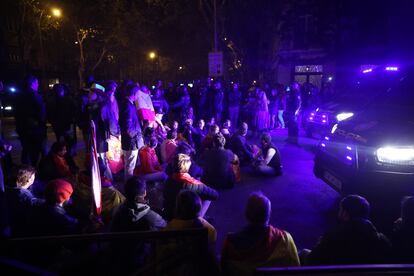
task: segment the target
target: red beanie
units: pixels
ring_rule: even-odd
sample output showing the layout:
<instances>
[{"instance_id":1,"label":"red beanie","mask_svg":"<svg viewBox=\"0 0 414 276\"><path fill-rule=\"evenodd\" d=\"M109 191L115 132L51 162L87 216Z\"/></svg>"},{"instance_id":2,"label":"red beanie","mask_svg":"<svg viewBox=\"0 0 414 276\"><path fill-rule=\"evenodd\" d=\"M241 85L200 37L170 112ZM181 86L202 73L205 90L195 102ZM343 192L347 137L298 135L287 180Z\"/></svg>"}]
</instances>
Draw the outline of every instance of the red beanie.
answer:
<instances>
[{"instance_id":1,"label":"red beanie","mask_svg":"<svg viewBox=\"0 0 414 276\"><path fill-rule=\"evenodd\" d=\"M46 200L60 204L69 199L73 191L72 185L68 182L62 179L58 179L51 181L47 184L46 188L45 193Z\"/></svg>"}]
</instances>

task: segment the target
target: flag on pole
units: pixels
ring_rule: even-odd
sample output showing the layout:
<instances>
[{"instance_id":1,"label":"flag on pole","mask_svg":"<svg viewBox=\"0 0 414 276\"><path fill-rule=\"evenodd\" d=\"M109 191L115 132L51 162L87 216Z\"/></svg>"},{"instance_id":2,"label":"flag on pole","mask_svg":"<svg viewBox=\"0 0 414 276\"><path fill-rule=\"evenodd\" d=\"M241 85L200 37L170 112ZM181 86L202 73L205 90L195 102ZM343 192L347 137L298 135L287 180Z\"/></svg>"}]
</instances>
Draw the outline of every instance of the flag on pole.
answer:
<instances>
[{"instance_id":1,"label":"flag on pole","mask_svg":"<svg viewBox=\"0 0 414 276\"><path fill-rule=\"evenodd\" d=\"M95 125L93 121L91 121L91 179L92 185L93 199L95 204L96 210L96 214L99 216L101 212L101 180L99 166L97 150L96 139L96 129Z\"/></svg>"},{"instance_id":2,"label":"flag on pole","mask_svg":"<svg viewBox=\"0 0 414 276\"><path fill-rule=\"evenodd\" d=\"M146 120L148 120L151 126L155 123L155 113L151 97L149 94L143 92L143 91L139 90L137 94L136 106L138 114L138 116L141 121Z\"/></svg>"}]
</instances>

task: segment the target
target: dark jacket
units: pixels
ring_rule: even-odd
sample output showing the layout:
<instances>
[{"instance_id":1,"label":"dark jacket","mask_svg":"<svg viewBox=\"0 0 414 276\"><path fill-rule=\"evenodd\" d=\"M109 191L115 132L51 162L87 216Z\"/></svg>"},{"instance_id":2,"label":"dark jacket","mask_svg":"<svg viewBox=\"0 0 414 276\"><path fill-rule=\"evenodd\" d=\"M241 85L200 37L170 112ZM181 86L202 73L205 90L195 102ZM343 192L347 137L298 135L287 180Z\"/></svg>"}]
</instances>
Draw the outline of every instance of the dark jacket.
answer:
<instances>
[{"instance_id":1,"label":"dark jacket","mask_svg":"<svg viewBox=\"0 0 414 276\"><path fill-rule=\"evenodd\" d=\"M253 159L253 153L247 143L246 138L238 133L235 133L232 137L230 141L230 145L229 147L238 157L241 162L248 162Z\"/></svg>"},{"instance_id":2,"label":"dark jacket","mask_svg":"<svg viewBox=\"0 0 414 276\"><path fill-rule=\"evenodd\" d=\"M45 105L41 96L38 92L29 89L29 90L19 95L16 102L15 118L16 120L16 130L20 137L33 139L37 139L37 140L46 138L46 110Z\"/></svg>"},{"instance_id":3,"label":"dark jacket","mask_svg":"<svg viewBox=\"0 0 414 276\"><path fill-rule=\"evenodd\" d=\"M176 198L181 190L190 190L198 194L202 200L216 200L218 197L218 192L197 180L192 178L187 174L192 181L184 181L177 180L173 177L169 177L165 186L164 191L164 207L165 215L164 217L168 220L173 218L174 212L176 204Z\"/></svg>"},{"instance_id":4,"label":"dark jacket","mask_svg":"<svg viewBox=\"0 0 414 276\"><path fill-rule=\"evenodd\" d=\"M30 234L36 236L68 235L80 233L80 227L78 221L68 215L63 207L57 204L49 203L50 202L45 202L41 205L34 207L29 219L30 230Z\"/></svg>"},{"instance_id":5,"label":"dark jacket","mask_svg":"<svg viewBox=\"0 0 414 276\"><path fill-rule=\"evenodd\" d=\"M231 107L238 107L240 106L241 98L241 91L239 89L235 90L236 89L232 89L229 91L228 98L228 106Z\"/></svg>"},{"instance_id":6,"label":"dark jacket","mask_svg":"<svg viewBox=\"0 0 414 276\"><path fill-rule=\"evenodd\" d=\"M166 223L162 217L155 212L145 203L126 201L119 208L114 215L112 226L112 231L116 232L135 231L154 231L159 230L165 227Z\"/></svg>"},{"instance_id":7,"label":"dark jacket","mask_svg":"<svg viewBox=\"0 0 414 276\"><path fill-rule=\"evenodd\" d=\"M133 103L126 99L124 101L120 110L119 122L121 130L121 142L123 150L139 150L139 139L142 139L141 129L136 109Z\"/></svg>"},{"instance_id":8,"label":"dark jacket","mask_svg":"<svg viewBox=\"0 0 414 276\"><path fill-rule=\"evenodd\" d=\"M204 174L202 180L203 182L212 187L219 188L230 188L234 186L235 181L235 177L230 163L234 160L234 154L232 151L225 149L214 148L206 150L202 155L200 163L204 171Z\"/></svg>"},{"instance_id":9,"label":"dark jacket","mask_svg":"<svg viewBox=\"0 0 414 276\"><path fill-rule=\"evenodd\" d=\"M368 264L385 263L389 262L390 244L387 238L382 234L378 232L374 226L369 220L359 219L355 219L342 224L332 231L322 236L317 246L314 248L309 256L308 261L310 265L329 265L352 264Z\"/></svg>"},{"instance_id":10,"label":"dark jacket","mask_svg":"<svg viewBox=\"0 0 414 276\"><path fill-rule=\"evenodd\" d=\"M50 122L55 133L59 136L66 134L73 135L73 128L72 124L75 122L76 106L74 102L71 98L66 96L64 97L53 96L49 101L47 105L47 115L49 122Z\"/></svg>"},{"instance_id":11,"label":"dark jacket","mask_svg":"<svg viewBox=\"0 0 414 276\"><path fill-rule=\"evenodd\" d=\"M6 201L8 222L11 229L12 236L23 236L26 234L30 233L31 229L27 226L27 221L31 213L35 207L43 203L43 200L34 197L30 191L26 189L18 188L7 188L5 197Z\"/></svg>"},{"instance_id":12,"label":"dark jacket","mask_svg":"<svg viewBox=\"0 0 414 276\"><path fill-rule=\"evenodd\" d=\"M393 257L393 262L398 263L414 263L414 255L412 251L414 247L414 235L413 237L414 229L414 225L405 224L402 220L398 220L395 224L395 228L393 232L391 237L393 249L392 255Z\"/></svg>"},{"instance_id":13,"label":"dark jacket","mask_svg":"<svg viewBox=\"0 0 414 276\"><path fill-rule=\"evenodd\" d=\"M110 130L110 119L108 115L109 104L106 102L99 102L89 105L89 109L91 120L93 120L96 128L96 135L97 153L103 153L108 151L108 144L106 140L109 138Z\"/></svg>"}]
</instances>

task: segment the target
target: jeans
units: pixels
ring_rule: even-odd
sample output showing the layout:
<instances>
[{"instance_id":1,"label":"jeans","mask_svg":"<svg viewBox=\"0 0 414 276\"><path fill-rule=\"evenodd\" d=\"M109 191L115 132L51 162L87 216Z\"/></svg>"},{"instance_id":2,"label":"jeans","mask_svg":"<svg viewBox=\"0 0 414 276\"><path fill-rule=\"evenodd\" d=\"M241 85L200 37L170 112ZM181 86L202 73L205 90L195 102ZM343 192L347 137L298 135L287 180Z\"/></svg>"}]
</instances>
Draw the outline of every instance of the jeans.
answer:
<instances>
[{"instance_id":1,"label":"jeans","mask_svg":"<svg viewBox=\"0 0 414 276\"><path fill-rule=\"evenodd\" d=\"M124 162L124 181L126 184L127 179L132 176L137 163L138 155L138 149L136 150L123 150Z\"/></svg>"},{"instance_id":2,"label":"jeans","mask_svg":"<svg viewBox=\"0 0 414 276\"><path fill-rule=\"evenodd\" d=\"M211 203L211 201L209 200L205 200L203 201L202 202L202 207L199 214L200 217L205 217L205 215L208 210Z\"/></svg>"},{"instance_id":3,"label":"jeans","mask_svg":"<svg viewBox=\"0 0 414 276\"><path fill-rule=\"evenodd\" d=\"M283 117L284 110L278 110L278 118L281 128L285 128L285 125Z\"/></svg>"}]
</instances>

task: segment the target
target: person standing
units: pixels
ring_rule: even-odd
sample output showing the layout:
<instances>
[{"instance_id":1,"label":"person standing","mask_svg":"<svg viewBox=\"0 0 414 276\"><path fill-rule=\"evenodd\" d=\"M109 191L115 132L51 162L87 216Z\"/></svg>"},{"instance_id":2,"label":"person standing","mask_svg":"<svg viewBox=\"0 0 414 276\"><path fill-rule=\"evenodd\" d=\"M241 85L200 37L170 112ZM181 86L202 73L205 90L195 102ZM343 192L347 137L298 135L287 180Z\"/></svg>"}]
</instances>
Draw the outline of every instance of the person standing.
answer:
<instances>
[{"instance_id":1,"label":"person standing","mask_svg":"<svg viewBox=\"0 0 414 276\"><path fill-rule=\"evenodd\" d=\"M277 104L278 112L277 117L278 115L278 121L280 125L280 128L285 128L285 124L283 116L286 109L286 97L285 92L281 89L280 89L277 94Z\"/></svg>"},{"instance_id":2,"label":"person standing","mask_svg":"<svg viewBox=\"0 0 414 276\"><path fill-rule=\"evenodd\" d=\"M227 99L228 105L228 112L229 118L233 127L237 127L238 121L239 113L241 98L241 91L239 90L239 86L238 82L233 84L233 89L231 89L228 95L228 101Z\"/></svg>"},{"instance_id":3,"label":"person standing","mask_svg":"<svg viewBox=\"0 0 414 276\"><path fill-rule=\"evenodd\" d=\"M136 109L134 103L136 99L139 87L133 84L128 85L125 93L126 98L124 100L120 115L121 141L122 148L124 157L124 179L126 182L128 178L133 175L134 170L136 165L138 161L138 150L144 145L143 140L142 133Z\"/></svg>"},{"instance_id":4,"label":"person standing","mask_svg":"<svg viewBox=\"0 0 414 276\"><path fill-rule=\"evenodd\" d=\"M257 109L255 119L256 117L256 122L255 124L257 133L261 133L267 129L268 125L269 118L268 105L268 101L265 90L259 90L256 96L256 101Z\"/></svg>"},{"instance_id":5,"label":"person standing","mask_svg":"<svg viewBox=\"0 0 414 276\"><path fill-rule=\"evenodd\" d=\"M38 79L33 76L28 76L26 80L26 89L18 96L16 104L16 111L15 115L16 123L16 132L18 133L22 147L22 151L21 160L23 164L28 164L34 166L36 166L39 160L41 154L45 155L45 149L47 136L46 117L46 109L42 97L38 91L39 86Z\"/></svg>"},{"instance_id":6,"label":"person standing","mask_svg":"<svg viewBox=\"0 0 414 276\"><path fill-rule=\"evenodd\" d=\"M270 120L269 125L269 129L273 129L277 127L277 123L278 107L278 91L275 89L277 88L272 88L269 95L269 114Z\"/></svg>"},{"instance_id":7,"label":"person standing","mask_svg":"<svg viewBox=\"0 0 414 276\"><path fill-rule=\"evenodd\" d=\"M215 86L213 100L213 115L215 118L217 123L220 123L222 118L223 105L224 93L220 80L215 83Z\"/></svg>"},{"instance_id":8,"label":"person standing","mask_svg":"<svg viewBox=\"0 0 414 276\"><path fill-rule=\"evenodd\" d=\"M289 120L288 123L288 141L292 143L296 144L298 143L299 125L298 119L299 117L299 113L301 106L300 86L299 83L295 82L292 85L290 92L287 98L286 107L288 115Z\"/></svg>"}]
</instances>

